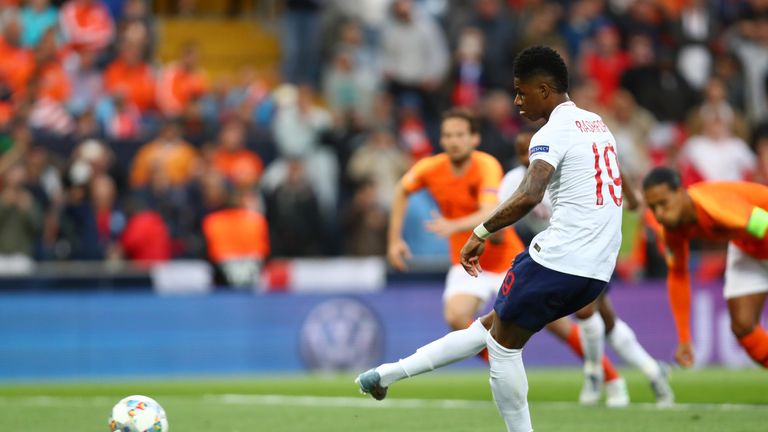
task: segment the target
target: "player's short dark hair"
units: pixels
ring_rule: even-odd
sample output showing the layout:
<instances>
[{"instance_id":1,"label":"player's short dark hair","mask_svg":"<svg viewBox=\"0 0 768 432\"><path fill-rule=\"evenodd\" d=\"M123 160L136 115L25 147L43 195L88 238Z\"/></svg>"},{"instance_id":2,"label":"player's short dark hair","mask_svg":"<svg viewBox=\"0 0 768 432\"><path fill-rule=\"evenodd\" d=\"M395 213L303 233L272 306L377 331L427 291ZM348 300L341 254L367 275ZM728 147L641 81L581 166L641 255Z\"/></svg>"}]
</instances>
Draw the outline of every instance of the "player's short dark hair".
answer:
<instances>
[{"instance_id":1,"label":"player's short dark hair","mask_svg":"<svg viewBox=\"0 0 768 432\"><path fill-rule=\"evenodd\" d=\"M559 93L565 93L568 89L568 71L564 60L554 49L544 46L532 46L521 51L515 58L513 76L521 80L526 80L538 75L542 75L551 79L555 90Z\"/></svg>"},{"instance_id":2,"label":"player's short dark hair","mask_svg":"<svg viewBox=\"0 0 768 432\"><path fill-rule=\"evenodd\" d=\"M642 184L643 190L647 190L656 186L663 185L667 185L670 190L678 190L681 186L681 179L678 173L674 169L667 167L656 167L649 172L645 177Z\"/></svg>"},{"instance_id":3,"label":"player's short dark hair","mask_svg":"<svg viewBox=\"0 0 768 432\"><path fill-rule=\"evenodd\" d=\"M470 134L475 134L479 133L479 123L476 116L470 111L466 109L458 108L453 108L443 112L441 120L443 122L449 119L460 119L464 120L468 123L470 130Z\"/></svg>"}]
</instances>

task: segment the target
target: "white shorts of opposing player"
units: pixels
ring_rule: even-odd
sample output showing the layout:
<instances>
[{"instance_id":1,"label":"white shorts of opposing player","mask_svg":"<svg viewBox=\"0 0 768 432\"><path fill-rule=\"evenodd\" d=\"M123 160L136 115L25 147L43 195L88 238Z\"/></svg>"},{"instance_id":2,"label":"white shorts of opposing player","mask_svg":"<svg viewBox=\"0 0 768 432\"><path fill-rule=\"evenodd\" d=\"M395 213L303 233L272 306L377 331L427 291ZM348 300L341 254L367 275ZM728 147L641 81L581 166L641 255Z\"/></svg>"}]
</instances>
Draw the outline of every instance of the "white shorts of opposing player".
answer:
<instances>
[{"instance_id":1,"label":"white shorts of opposing player","mask_svg":"<svg viewBox=\"0 0 768 432\"><path fill-rule=\"evenodd\" d=\"M470 276L460 264L451 265L446 277L445 288L443 295L443 300L457 294L464 294L473 296L481 299L484 304L496 296L505 278L505 273L498 273L486 271L481 272L477 278Z\"/></svg>"},{"instance_id":2,"label":"white shorts of opposing player","mask_svg":"<svg viewBox=\"0 0 768 432\"><path fill-rule=\"evenodd\" d=\"M760 293L768 292L768 260L759 260L749 255L732 243L729 243L727 253L727 262L725 274L724 298L728 299Z\"/></svg>"}]
</instances>

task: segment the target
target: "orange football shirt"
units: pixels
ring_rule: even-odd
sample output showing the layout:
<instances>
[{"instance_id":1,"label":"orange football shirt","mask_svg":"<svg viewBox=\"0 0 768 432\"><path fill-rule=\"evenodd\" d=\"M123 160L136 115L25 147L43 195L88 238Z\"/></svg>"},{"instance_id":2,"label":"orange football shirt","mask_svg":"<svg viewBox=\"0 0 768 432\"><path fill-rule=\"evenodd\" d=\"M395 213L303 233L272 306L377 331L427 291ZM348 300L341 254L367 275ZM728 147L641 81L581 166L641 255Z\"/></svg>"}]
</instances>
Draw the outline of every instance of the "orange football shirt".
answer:
<instances>
[{"instance_id":1,"label":"orange football shirt","mask_svg":"<svg viewBox=\"0 0 768 432\"><path fill-rule=\"evenodd\" d=\"M696 210L697 220L695 224L684 225L672 230L662 229L661 234L667 249L668 278L667 279L670 302L680 341L691 342L690 321L691 296L690 289L690 276L688 270L689 248L689 239L696 238L710 240L726 240L732 242L747 254L759 260L768 260L768 236L759 239L748 232L747 227L755 209L768 210L768 187L750 182L702 182L689 187L688 191Z\"/></svg>"},{"instance_id":2,"label":"orange football shirt","mask_svg":"<svg viewBox=\"0 0 768 432\"><path fill-rule=\"evenodd\" d=\"M502 167L494 157L482 152L476 151L471 154L471 164L463 175L455 175L449 157L444 153L422 159L407 172L401 181L405 190L410 194L425 187L435 200L443 216L447 219L455 219L467 216L479 210L482 203L497 204L497 191L503 176ZM524 250L524 246L514 230L506 229L502 231L503 239L498 245L489 241L484 253L480 259L480 265L484 270L497 273L506 272L516 255ZM455 264L459 263L460 251L472 232L472 230L452 234L449 239L451 260Z\"/></svg>"}]
</instances>

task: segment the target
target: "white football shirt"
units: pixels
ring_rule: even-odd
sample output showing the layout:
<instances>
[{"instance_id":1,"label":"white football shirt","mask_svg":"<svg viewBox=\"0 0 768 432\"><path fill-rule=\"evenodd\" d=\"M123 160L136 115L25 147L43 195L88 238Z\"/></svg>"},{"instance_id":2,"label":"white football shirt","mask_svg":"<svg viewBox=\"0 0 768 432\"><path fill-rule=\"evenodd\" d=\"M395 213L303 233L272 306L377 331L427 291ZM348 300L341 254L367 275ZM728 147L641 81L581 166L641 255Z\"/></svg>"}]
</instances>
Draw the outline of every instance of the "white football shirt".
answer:
<instances>
[{"instance_id":1,"label":"white football shirt","mask_svg":"<svg viewBox=\"0 0 768 432\"><path fill-rule=\"evenodd\" d=\"M529 150L531 164L540 159L556 168L547 190L552 203L552 214L549 227L534 238L529 248L530 255L538 263L552 270L573 275L608 281L613 273L621 242L622 192L615 139L598 115L579 108L570 101L557 106L550 116L549 120L532 138Z\"/></svg>"}]
</instances>

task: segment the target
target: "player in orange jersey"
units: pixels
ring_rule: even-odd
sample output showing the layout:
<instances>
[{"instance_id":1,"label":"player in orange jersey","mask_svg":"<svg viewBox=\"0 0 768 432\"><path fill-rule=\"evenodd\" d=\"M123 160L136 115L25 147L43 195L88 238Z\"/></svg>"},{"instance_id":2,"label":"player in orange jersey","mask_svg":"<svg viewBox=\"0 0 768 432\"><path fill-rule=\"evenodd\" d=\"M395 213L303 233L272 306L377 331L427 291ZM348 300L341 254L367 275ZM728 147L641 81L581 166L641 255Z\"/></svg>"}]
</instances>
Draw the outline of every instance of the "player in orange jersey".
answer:
<instances>
[{"instance_id":1,"label":"player in orange jersey","mask_svg":"<svg viewBox=\"0 0 768 432\"><path fill-rule=\"evenodd\" d=\"M452 110L445 113L442 120L440 141L444 153L422 159L406 173L395 190L389 226L388 260L396 270L403 271L407 269L406 261L411 255L409 247L402 237L402 230L408 195L418 190L426 188L435 200L441 214L427 223L427 229L449 239L452 265L448 272L444 294L444 317L453 330L462 329L471 324L480 308L496 294L504 279L506 271L516 254L523 250L523 244L512 230L506 230L493 238L482 260L482 265L487 271L479 278L470 277L459 264L459 251L475 226L486 218L497 205L497 190L503 174L501 166L495 158L475 149L481 142L475 118L462 110Z\"/></svg>"},{"instance_id":2,"label":"player in orange jersey","mask_svg":"<svg viewBox=\"0 0 768 432\"><path fill-rule=\"evenodd\" d=\"M753 360L764 367L768 367L768 333L759 323L768 293L768 207L768 187L748 182L704 182L685 188L681 186L679 175L669 168L656 168L648 174L643 183L645 201L662 227L661 237L667 248L669 298L679 337L675 358L680 365L689 368L695 361L690 328L691 293L688 267L689 243L690 239L729 240L724 292L731 320L731 330L741 345Z\"/></svg>"}]
</instances>

